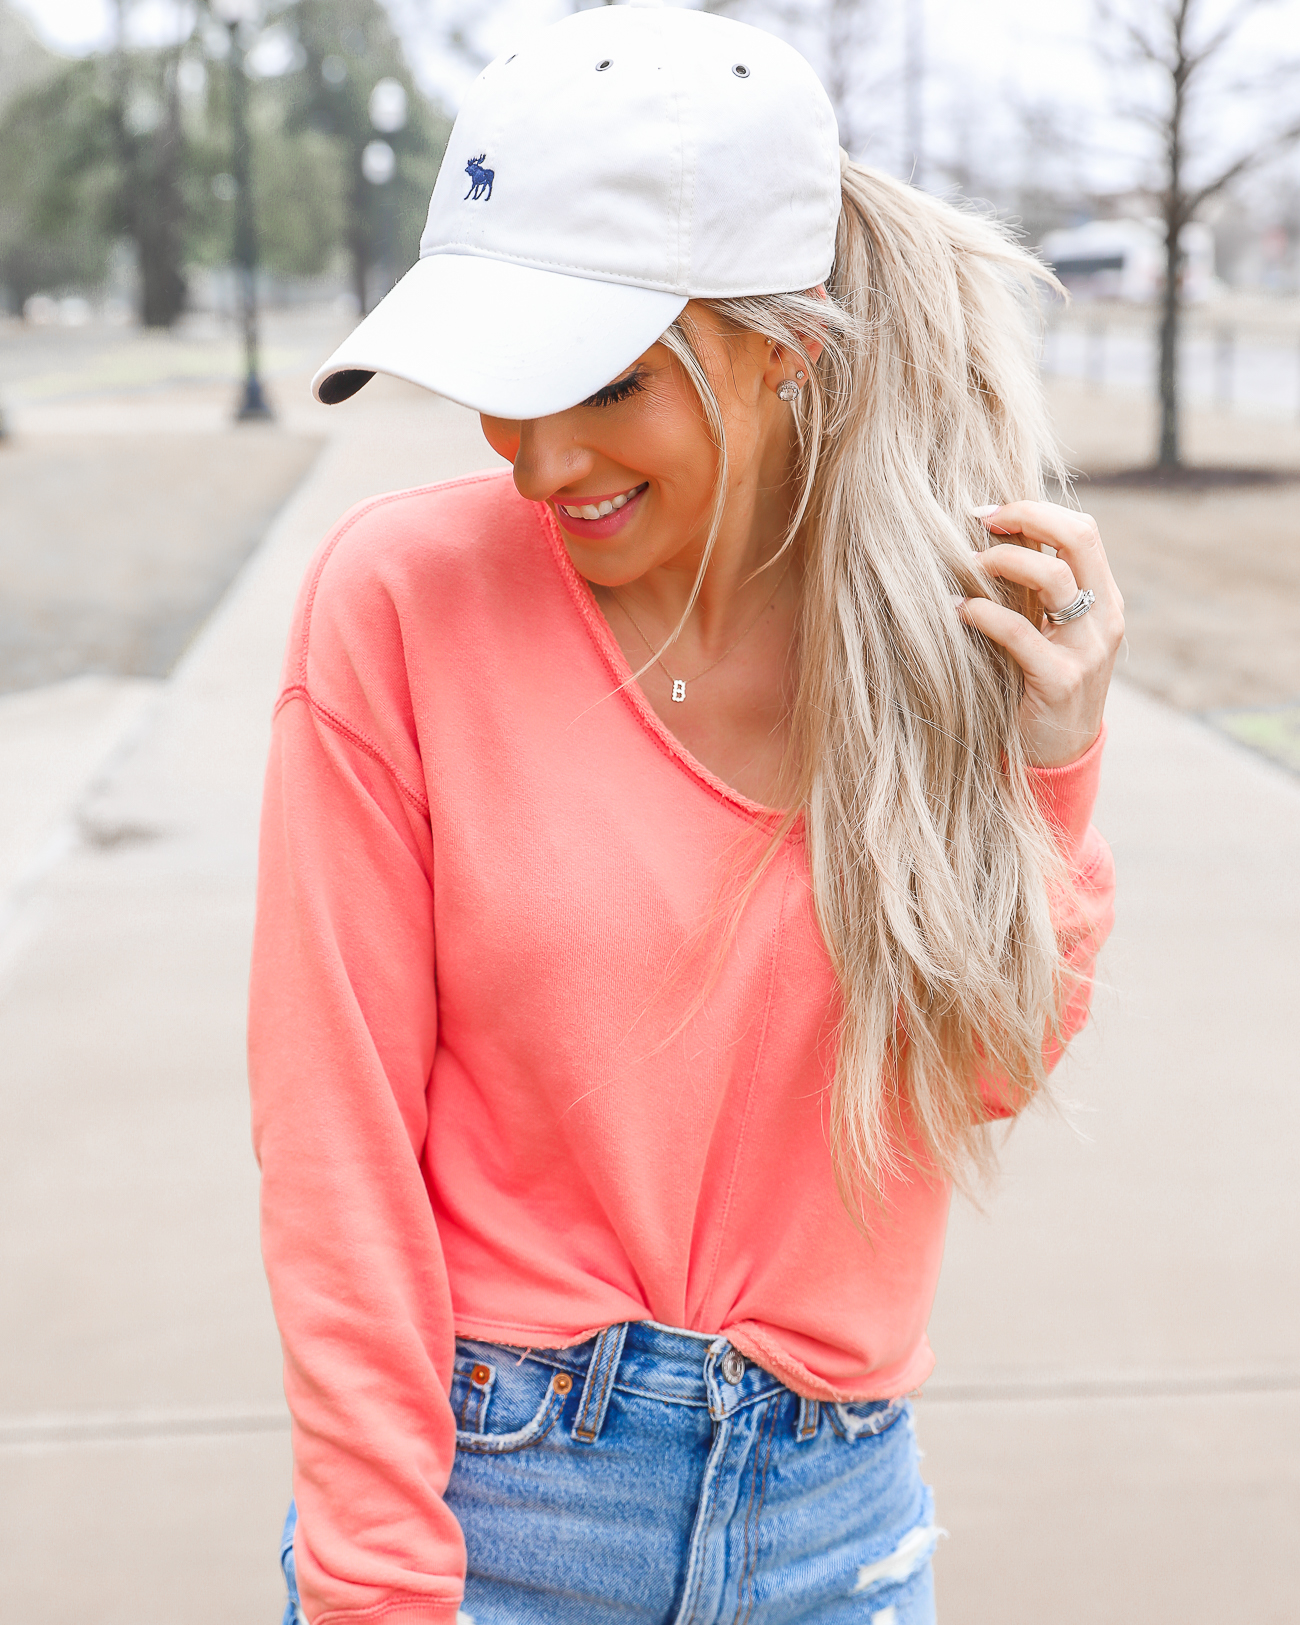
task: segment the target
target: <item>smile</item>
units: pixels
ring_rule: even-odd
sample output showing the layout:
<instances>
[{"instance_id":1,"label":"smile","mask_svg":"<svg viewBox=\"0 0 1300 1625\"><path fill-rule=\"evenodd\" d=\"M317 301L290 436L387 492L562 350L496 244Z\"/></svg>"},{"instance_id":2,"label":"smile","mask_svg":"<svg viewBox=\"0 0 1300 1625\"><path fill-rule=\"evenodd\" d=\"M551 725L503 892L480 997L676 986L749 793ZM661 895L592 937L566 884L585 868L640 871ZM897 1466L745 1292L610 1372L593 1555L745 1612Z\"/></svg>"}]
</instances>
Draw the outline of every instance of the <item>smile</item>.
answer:
<instances>
[{"instance_id":1,"label":"smile","mask_svg":"<svg viewBox=\"0 0 1300 1625\"><path fill-rule=\"evenodd\" d=\"M606 517L617 511L647 488L648 482L644 482L632 488L612 497L600 499L596 502L579 505L556 504L559 512L570 518L576 519L595 520Z\"/></svg>"}]
</instances>

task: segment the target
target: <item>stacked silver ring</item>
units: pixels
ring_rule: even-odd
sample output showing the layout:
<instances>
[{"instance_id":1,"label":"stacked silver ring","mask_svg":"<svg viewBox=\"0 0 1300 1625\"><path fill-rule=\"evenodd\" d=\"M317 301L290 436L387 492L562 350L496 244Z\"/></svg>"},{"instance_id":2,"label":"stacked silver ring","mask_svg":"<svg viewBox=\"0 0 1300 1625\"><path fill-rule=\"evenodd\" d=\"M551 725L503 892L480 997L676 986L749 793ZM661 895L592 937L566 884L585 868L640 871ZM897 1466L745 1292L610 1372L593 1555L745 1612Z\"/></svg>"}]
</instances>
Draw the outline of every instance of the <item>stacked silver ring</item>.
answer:
<instances>
[{"instance_id":1,"label":"stacked silver ring","mask_svg":"<svg viewBox=\"0 0 1300 1625\"><path fill-rule=\"evenodd\" d=\"M1070 622L1087 614L1096 602L1095 594L1089 589L1081 589L1076 597L1067 607L1060 611L1044 610L1046 618L1053 624L1062 625Z\"/></svg>"}]
</instances>

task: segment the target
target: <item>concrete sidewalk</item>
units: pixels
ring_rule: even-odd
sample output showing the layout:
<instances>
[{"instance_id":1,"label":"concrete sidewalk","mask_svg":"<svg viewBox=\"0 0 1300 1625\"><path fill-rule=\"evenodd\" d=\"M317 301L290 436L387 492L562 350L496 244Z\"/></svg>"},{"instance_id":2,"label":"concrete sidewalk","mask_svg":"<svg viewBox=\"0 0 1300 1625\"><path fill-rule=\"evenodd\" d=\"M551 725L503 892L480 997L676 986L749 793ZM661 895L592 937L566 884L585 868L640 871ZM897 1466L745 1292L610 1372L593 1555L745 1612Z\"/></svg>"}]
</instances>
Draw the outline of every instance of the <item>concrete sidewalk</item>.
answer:
<instances>
[{"instance_id":1,"label":"concrete sidewalk","mask_svg":"<svg viewBox=\"0 0 1300 1625\"><path fill-rule=\"evenodd\" d=\"M984 1218L957 1204L931 1334L939 1364L917 1414L948 1540L936 1564L943 1625L1207 1625L1232 1618L1276 1625L1300 1620L1295 1560L1300 1547L1300 1072L1294 1035L1300 988L1300 781L1132 689L1117 685L1108 708L1110 734L1097 822L1116 852L1119 923L1103 958L1092 1023L1057 1078L1076 1105L1069 1122L1033 1112L1011 1132L1001 1184Z\"/></svg>"},{"instance_id":2,"label":"concrete sidewalk","mask_svg":"<svg viewBox=\"0 0 1300 1625\"><path fill-rule=\"evenodd\" d=\"M490 463L474 418L418 392L378 381L329 420L330 443L195 647L77 799L45 810L49 831L23 837L46 855L11 892L0 974L0 1208L5 1262L0 1507L4 1616L29 1625L269 1624L280 1617L276 1540L289 1484L278 1348L258 1258L243 1065L243 1012L260 777L286 621L305 562L338 513L360 496ZM1121 911L1095 1024L1068 1068L1084 1139L1064 1122L1036 1116L1016 1129L989 1218L958 1211L932 1334L941 1365L917 1410L948 1540L938 1560L943 1625L1189 1625L1297 1620L1292 1558L1300 1519L1300 1226L1293 1194L1300 1097L1291 1031L1300 969L1300 783L1126 688L1116 691L1101 823L1120 861Z\"/></svg>"},{"instance_id":3,"label":"concrete sidewalk","mask_svg":"<svg viewBox=\"0 0 1300 1625\"><path fill-rule=\"evenodd\" d=\"M376 381L355 408L321 416L333 438L190 653L126 738L85 721L31 741L31 727L0 724L0 775L69 781L100 764L73 806L43 798L44 840L26 809L0 805L0 823L22 847L0 942L0 1234L4 1260L0 1347L0 1617L27 1625L227 1625L279 1620L278 1530L290 1488L278 1345L258 1257L255 1171L248 1142L243 1023L260 782L288 615L307 561L336 518L363 495L454 475L493 462L473 417L412 388ZM58 709L49 692L22 700Z\"/></svg>"}]
</instances>

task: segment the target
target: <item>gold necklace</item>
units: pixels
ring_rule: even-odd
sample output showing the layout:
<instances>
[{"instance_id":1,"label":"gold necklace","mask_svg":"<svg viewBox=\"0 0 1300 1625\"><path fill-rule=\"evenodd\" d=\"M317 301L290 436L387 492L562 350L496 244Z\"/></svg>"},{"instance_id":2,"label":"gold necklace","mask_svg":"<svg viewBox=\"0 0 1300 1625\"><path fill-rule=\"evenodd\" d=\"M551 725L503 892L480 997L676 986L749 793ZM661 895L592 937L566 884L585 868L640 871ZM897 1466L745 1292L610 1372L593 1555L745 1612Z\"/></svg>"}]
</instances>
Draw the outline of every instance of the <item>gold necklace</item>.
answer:
<instances>
[{"instance_id":1,"label":"gold necklace","mask_svg":"<svg viewBox=\"0 0 1300 1625\"><path fill-rule=\"evenodd\" d=\"M687 680L672 675L616 590L610 587L610 594L618 604L662 671L671 683L671 699L677 703L685 702L687 695ZM712 663L688 680L694 683L717 667L739 647L756 627L773 603L791 568L792 559L777 582L772 594L754 619L734 642Z\"/></svg>"}]
</instances>

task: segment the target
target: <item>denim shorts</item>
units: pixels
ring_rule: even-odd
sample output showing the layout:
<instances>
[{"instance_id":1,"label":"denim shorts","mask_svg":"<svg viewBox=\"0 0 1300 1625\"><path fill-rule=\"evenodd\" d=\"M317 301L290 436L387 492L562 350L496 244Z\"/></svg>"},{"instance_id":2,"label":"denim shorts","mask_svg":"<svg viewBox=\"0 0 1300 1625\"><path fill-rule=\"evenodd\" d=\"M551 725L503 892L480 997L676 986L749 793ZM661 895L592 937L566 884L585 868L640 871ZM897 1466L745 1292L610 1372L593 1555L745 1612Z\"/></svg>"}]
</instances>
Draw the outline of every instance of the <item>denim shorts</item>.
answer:
<instances>
[{"instance_id":1,"label":"denim shorts","mask_svg":"<svg viewBox=\"0 0 1300 1625\"><path fill-rule=\"evenodd\" d=\"M476 1625L814 1625L934 1625L931 1557L936 1537L930 1490L921 1482L911 1407L906 1399L835 1404L804 1400L720 1338L640 1322L613 1326L577 1348L528 1350L458 1339L451 1400L457 1420L457 1452L445 1497L464 1530L469 1562L462 1619ZM285 1625L301 1620L293 1574L291 1506L281 1550L290 1596Z\"/></svg>"}]
</instances>

